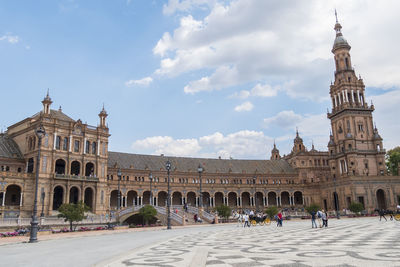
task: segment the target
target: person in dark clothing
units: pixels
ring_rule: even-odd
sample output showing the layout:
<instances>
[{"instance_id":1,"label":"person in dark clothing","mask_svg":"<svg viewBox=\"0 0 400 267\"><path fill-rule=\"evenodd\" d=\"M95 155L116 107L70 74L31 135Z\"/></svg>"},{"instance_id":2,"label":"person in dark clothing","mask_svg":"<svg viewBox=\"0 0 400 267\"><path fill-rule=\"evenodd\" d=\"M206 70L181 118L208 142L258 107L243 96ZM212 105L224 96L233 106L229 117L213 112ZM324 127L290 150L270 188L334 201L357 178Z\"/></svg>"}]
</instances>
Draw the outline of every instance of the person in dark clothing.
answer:
<instances>
[{"instance_id":1,"label":"person in dark clothing","mask_svg":"<svg viewBox=\"0 0 400 267\"><path fill-rule=\"evenodd\" d=\"M385 219L386 222L387 220L385 216L385 212L382 208L380 211L379 209L380 222L383 216L384 220Z\"/></svg>"}]
</instances>

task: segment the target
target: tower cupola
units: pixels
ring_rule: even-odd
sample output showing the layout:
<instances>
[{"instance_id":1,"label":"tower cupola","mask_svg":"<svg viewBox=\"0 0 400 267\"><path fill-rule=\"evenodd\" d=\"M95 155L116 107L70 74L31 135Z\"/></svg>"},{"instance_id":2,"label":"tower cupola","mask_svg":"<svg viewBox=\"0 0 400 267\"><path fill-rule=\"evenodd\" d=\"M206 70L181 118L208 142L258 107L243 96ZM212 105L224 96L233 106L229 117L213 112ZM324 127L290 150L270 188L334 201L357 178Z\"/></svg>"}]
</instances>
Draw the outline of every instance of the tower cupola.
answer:
<instances>
[{"instance_id":1,"label":"tower cupola","mask_svg":"<svg viewBox=\"0 0 400 267\"><path fill-rule=\"evenodd\" d=\"M48 115L50 115L50 107L53 102L52 101L50 97L49 96L49 91L48 89L46 96L42 101L43 107L43 114Z\"/></svg>"},{"instance_id":2,"label":"tower cupola","mask_svg":"<svg viewBox=\"0 0 400 267\"><path fill-rule=\"evenodd\" d=\"M98 115L100 119L100 127L104 127L105 129L106 125L106 119L108 115L104 107L104 103L103 106L103 107L101 111Z\"/></svg>"},{"instance_id":3,"label":"tower cupola","mask_svg":"<svg viewBox=\"0 0 400 267\"><path fill-rule=\"evenodd\" d=\"M274 146L272 150L271 151L271 158L269 159L273 160L277 160L281 158L280 157L279 151L276 146L275 141L274 142Z\"/></svg>"}]
</instances>

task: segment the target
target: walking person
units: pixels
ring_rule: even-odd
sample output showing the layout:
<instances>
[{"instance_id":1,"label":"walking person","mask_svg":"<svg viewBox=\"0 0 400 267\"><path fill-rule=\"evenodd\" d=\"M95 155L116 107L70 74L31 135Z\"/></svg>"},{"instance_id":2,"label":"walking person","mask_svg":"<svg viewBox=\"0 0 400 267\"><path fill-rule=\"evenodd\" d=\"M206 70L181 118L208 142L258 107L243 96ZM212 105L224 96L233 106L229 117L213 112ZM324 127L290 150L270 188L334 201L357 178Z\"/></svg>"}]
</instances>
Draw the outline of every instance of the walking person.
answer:
<instances>
[{"instance_id":1,"label":"walking person","mask_svg":"<svg viewBox=\"0 0 400 267\"><path fill-rule=\"evenodd\" d=\"M315 211L311 211L310 215L311 214L312 227L313 229L315 225L315 228L317 228L316 221L315 223L316 217L316 212Z\"/></svg>"},{"instance_id":2,"label":"walking person","mask_svg":"<svg viewBox=\"0 0 400 267\"><path fill-rule=\"evenodd\" d=\"M245 228L247 224L248 227L250 227L249 220L249 215L246 214L242 217L244 217L244 226Z\"/></svg>"},{"instance_id":3,"label":"walking person","mask_svg":"<svg viewBox=\"0 0 400 267\"><path fill-rule=\"evenodd\" d=\"M278 216L278 226L281 227L282 227L283 216L282 215L281 211L280 211L277 216Z\"/></svg>"},{"instance_id":4,"label":"walking person","mask_svg":"<svg viewBox=\"0 0 400 267\"><path fill-rule=\"evenodd\" d=\"M322 227L328 227L328 218L327 213L323 210L322 210L321 214L322 212L321 216L323 224Z\"/></svg>"},{"instance_id":5,"label":"walking person","mask_svg":"<svg viewBox=\"0 0 400 267\"><path fill-rule=\"evenodd\" d=\"M318 223L320 228L322 228L322 213L319 209L317 212L317 217Z\"/></svg>"}]
</instances>

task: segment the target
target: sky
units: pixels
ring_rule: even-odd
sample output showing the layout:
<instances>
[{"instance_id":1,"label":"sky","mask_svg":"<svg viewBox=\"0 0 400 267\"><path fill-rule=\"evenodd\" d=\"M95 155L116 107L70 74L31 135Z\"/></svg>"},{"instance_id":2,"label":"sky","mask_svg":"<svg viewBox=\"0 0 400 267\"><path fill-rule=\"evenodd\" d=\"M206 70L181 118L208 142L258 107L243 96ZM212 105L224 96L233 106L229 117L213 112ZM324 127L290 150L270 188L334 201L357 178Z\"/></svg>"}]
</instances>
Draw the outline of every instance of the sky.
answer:
<instances>
[{"instance_id":1,"label":"sky","mask_svg":"<svg viewBox=\"0 0 400 267\"><path fill-rule=\"evenodd\" d=\"M0 126L3 131L9 126L41 110L41 101L49 88L53 109L60 108L72 118L96 126L99 122L98 114L104 104L108 114L107 122L110 129L109 150L132 153L177 156L249 159L268 159L275 140L281 155L290 153L297 128L307 147L326 151L331 125L326 116L327 109L331 109L329 86L334 77L334 63L331 51L334 39L335 8L345 37L351 46L352 63L357 75L361 75L366 86L366 100L375 104L374 120L388 150L398 145L400 89L399 17L400 1L344 0L333 1L301 0L118 0L112 1L84 0L12 1L0 0L0 84L2 100L0 107Z\"/></svg>"}]
</instances>

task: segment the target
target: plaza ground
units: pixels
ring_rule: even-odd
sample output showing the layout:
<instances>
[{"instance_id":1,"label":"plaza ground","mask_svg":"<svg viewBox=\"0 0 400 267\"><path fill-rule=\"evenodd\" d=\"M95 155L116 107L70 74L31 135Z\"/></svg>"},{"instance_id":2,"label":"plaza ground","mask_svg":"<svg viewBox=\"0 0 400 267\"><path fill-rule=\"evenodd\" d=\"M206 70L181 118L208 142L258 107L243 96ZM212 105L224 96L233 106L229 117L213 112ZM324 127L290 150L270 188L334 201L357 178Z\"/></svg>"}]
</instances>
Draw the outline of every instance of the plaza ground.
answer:
<instances>
[{"instance_id":1,"label":"plaza ground","mask_svg":"<svg viewBox=\"0 0 400 267\"><path fill-rule=\"evenodd\" d=\"M400 266L400 222L392 221L379 221L378 216L373 218L331 219L327 229L312 229L310 220L302 220L284 221L283 228L277 228L273 223L269 226L259 226L248 228L239 227L235 224L195 226L174 228L168 231L163 228L145 230L111 231L100 233L61 234L42 238L41 242L33 244L25 243L7 243L3 238L0 247L1 265L8 266L163 266L303 266Z\"/></svg>"}]
</instances>

